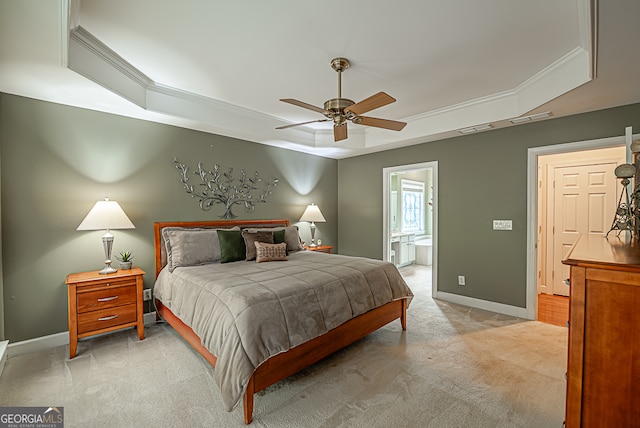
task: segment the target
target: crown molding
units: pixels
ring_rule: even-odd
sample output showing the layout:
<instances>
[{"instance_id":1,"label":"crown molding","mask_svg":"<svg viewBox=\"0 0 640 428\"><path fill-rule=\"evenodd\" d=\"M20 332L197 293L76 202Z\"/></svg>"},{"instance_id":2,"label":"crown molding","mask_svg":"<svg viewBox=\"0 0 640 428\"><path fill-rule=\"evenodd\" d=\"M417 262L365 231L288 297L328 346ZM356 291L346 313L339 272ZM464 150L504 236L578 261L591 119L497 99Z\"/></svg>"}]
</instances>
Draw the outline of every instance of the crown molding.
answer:
<instances>
[{"instance_id":1,"label":"crown molding","mask_svg":"<svg viewBox=\"0 0 640 428\"><path fill-rule=\"evenodd\" d=\"M146 90L152 80L81 26L77 26L69 33L69 49L68 68L95 82L141 107L146 109Z\"/></svg>"}]
</instances>

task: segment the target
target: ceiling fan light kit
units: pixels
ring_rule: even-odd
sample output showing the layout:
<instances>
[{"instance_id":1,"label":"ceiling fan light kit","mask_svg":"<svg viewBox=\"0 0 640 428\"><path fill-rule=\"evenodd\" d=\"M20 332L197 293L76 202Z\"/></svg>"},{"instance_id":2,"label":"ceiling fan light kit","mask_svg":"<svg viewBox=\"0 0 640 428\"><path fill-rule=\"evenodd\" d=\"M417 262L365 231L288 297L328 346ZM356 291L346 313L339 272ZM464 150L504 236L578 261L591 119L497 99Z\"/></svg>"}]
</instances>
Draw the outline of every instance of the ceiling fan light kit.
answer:
<instances>
[{"instance_id":1,"label":"ceiling fan light kit","mask_svg":"<svg viewBox=\"0 0 640 428\"><path fill-rule=\"evenodd\" d=\"M341 83L341 73L350 67L350 62L345 58L334 58L331 62L331 66L338 74L338 97L327 100L324 104L324 108L317 107L301 101L289 98L279 100L323 114L327 118L287 125L275 129L281 129L313 123L333 121L334 125L334 141L337 142L348 138L347 126L346 125L348 120L355 124L375 127L397 131L403 130L407 123L391 120L362 116L360 115L367 112L395 102L397 100L382 91L368 98L357 103L347 98L342 98Z\"/></svg>"}]
</instances>

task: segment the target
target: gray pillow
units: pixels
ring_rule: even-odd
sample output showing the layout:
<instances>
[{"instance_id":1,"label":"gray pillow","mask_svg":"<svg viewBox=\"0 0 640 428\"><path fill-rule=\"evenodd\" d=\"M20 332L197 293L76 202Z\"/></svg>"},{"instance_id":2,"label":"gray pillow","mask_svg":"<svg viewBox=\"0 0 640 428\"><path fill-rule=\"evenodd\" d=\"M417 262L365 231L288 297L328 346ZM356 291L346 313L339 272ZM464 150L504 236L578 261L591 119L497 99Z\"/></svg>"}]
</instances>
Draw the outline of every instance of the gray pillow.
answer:
<instances>
[{"instance_id":1,"label":"gray pillow","mask_svg":"<svg viewBox=\"0 0 640 428\"><path fill-rule=\"evenodd\" d=\"M275 232L273 231L285 230L285 241L287 244L287 250L290 252L297 251L305 249L304 248L300 239L297 225L287 227L261 228L252 228L246 229L250 232L267 231Z\"/></svg>"},{"instance_id":2,"label":"gray pillow","mask_svg":"<svg viewBox=\"0 0 640 428\"><path fill-rule=\"evenodd\" d=\"M165 242L167 257L167 265L170 272L179 267L200 265L210 263L218 262L221 258L221 254L220 245L217 233L217 229L197 228L164 228L162 232ZM236 226L235 230L240 230Z\"/></svg>"}]
</instances>

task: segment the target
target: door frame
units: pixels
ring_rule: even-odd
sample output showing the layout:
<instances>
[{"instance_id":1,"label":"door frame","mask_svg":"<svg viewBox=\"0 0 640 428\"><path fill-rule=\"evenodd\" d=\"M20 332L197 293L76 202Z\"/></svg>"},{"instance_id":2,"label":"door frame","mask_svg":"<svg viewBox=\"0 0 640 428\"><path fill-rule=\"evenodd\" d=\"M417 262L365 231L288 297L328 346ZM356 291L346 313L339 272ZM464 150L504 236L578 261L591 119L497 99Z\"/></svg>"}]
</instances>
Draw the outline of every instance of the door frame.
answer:
<instances>
[{"instance_id":1,"label":"door frame","mask_svg":"<svg viewBox=\"0 0 640 428\"><path fill-rule=\"evenodd\" d=\"M612 147L626 144L629 153L628 142L624 135L613 137L530 148L528 149L527 168L527 254L526 277L526 315L527 319L535 320L537 312L537 229L538 225L537 210L538 191L537 178L537 170L538 156L562 153L567 153L592 149ZM631 139L640 138L640 134L634 134Z\"/></svg>"},{"instance_id":2,"label":"door frame","mask_svg":"<svg viewBox=\"0 0 640 428\"><path fill-rule=\"evenodd\" d=\"M390 234L389 225L389 207L390 181L392 173L431 169L432 173L432 188L433 186L432 199L432 296L436 297L437 292L438 240L438 161L427 162L383 168L383 260L389 260L390 248L391 244L389 238Z\"/></svg>"}]
</instances>

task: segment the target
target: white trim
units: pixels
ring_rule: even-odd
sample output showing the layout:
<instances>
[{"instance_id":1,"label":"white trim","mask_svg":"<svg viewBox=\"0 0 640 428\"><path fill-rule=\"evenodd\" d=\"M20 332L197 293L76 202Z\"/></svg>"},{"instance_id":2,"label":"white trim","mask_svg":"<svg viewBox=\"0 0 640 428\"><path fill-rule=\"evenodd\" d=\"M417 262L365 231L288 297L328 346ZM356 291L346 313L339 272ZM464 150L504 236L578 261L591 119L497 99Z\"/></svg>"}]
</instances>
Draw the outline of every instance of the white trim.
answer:
<instances>
[{"instance_id":1,"label":"white trim","mask_svg":"<svg viewBox=\"0 0 640 428\"><path fill-rule=\"evenodd\" d=\"M69 344L69 332L67 331L50 335L39 337L9 344L8 349L10 357L38 351L46 350L52 348Z\"/></svg>"},{"instance_id":2,"label":"white trim","mask_svg":"<svg viewBox=\"0 0 640 428\"><path fill-rule=\"evenodd\" d=\"M432 185L433 189L432 196L432 296L435 297L437 291L438 281L438 188L438 161L431 161L421 163L383 168L383 205L382 209L383 213L383 260L388 260L390 248L389 234L389 198L390 190L389 185L390 181L390 177L393 172L404 172L427 169L431 169L432 173Z\"/></svg>"},{"instance_id":3,"label":"white trim","mask_svg":"<svg viewBox=\"0 0 640 428\"><path fill-rule=\"evenodd\" d=\"M437 295L433 298L445 301L470 307L511 316L521 318L527 318L527 313L526 308L518 307L471 297L444 292L437 292Z\"/></svg>"},{"instance_id":4,"label":"white trim","mask_svg":"<svg viewBox=\"0 0 640 428\"><path fill-rule=\"evenodd\" d=\"M616 136L607 138L575 142L547 146L528 148L527 171L527 254L526 277L526 314L525 318L533 320L536 318L537 308L537 284L536 277L537 255L536 243L537 241L537 164L538 156L553 154L564 153L625 145L625 136ZM632 138L639 138L640 134L636 134Z\"/></svg>"},{"instance_id":5,"label":"white trim","mask_svg":"<svg viewBox=\"0 0 640 428\"><path fill-rule=\"evenodd\" d=\"M9 341L0 341L0 375L1 377L4 367L5 363L7 359L8 351L7 352Z\"/></svg>"},{"instance_id":6,"label":"white trim","mask_svg":"<svg viewBox=\"0 0 640 428\"><path fill-rule=\"evenodd\" d=\"M66 331L50 335L35 338L13 343L8 345L8 356L15 356L37 351L41 351L60 346L69 345L69 332ZM144 314L144 326L156 323L156 311ZM1 356L2 346L4 342L0 342L0 354ZM0 359L0 366L2 363Z\"/></svg>"}]
</instances>

